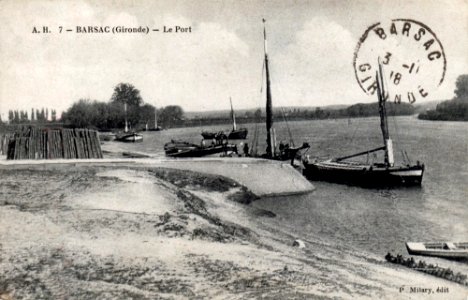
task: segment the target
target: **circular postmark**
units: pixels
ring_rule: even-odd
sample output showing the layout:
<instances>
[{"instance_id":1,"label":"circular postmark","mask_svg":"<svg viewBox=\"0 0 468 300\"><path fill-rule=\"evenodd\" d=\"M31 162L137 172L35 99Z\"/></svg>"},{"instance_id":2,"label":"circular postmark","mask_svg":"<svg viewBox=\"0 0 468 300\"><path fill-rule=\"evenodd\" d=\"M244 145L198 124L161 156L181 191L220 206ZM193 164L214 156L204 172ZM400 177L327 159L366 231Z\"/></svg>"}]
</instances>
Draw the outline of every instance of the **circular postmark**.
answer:
<instances>
[{"instance_id":1,"label":"circular postmark","mask_svg":"<svg viewBox=\"0 0 468 300\"><path fill-rule=\"evenodd\" d=\"M443 82L445 75L447 62L443 47L436 35L428 26L418 21L407 19L394 19L385 23L377 23L370 26L361 37L355 50L353 64L357 81L363 91L368 94L373 94L377 91L376 74L379 67L379 61L382 66L387 99L398 103L404 101L412 103L420 99L424 99Z\"/></svg>"}]
</instances>

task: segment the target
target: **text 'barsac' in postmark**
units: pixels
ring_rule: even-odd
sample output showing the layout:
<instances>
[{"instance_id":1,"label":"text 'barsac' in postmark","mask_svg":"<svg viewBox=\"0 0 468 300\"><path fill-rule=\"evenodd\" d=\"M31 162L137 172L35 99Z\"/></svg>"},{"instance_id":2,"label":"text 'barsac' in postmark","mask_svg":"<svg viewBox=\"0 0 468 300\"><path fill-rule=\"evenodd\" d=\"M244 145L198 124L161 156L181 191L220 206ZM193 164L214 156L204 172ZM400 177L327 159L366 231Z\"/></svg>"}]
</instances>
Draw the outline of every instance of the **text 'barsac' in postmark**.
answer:
<instances>
[{"instance_id":1,"label":"text 'barsac' in postmark","mask_svg":"<svg viewBox=\"0 0 468 300\"><path fill-rule=\"evenodd\" d=\"M377 87L375 78L379 62L383 67L387 90L387 99L396 102L406 101L413 103L421 99L427 99L431 92L441 85L445 77L447 62L443 47L436 35L429 27L418 21L406 19L394 19L386 23L382 22L370 25L360 39L354 54L354 67L356 78L362 90L368 94L375 94Z\"/></svg>"}]
</instances>

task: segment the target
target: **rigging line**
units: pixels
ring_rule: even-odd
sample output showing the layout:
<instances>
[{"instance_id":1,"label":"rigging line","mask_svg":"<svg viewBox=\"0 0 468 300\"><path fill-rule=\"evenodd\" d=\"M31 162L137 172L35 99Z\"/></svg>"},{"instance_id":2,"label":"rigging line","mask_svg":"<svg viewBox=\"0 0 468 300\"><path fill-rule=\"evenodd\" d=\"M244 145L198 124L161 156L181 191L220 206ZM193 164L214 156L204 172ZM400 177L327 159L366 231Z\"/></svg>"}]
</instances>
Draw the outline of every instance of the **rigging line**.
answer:
<instances>
[{"instance_id":1,"label":"rigging line","mask_svg":"<svg viewBox=\"0 0 468 300\"><path fill-rule=\"evenodd\" d=\"M254 136L252 142L251 150L251 154L252 156L256 156L258 152L258 123L255 123Z\"/></svg>"},{"instance_id":2,"label":"rigging line","mask_svg":"<svg viewBox=\"0 0 468 300\"><path fill-rule=\"evenodd\" d=\"M393 123L395 130L395 135L397 140L395 144L396 147L403 153L404 149L401 149L400 144L401 139L399 133L399 131L396 119L396 104L398 103L394 103L394 104L391 110L392 110L392 117ZM387 79L384 75L383 78L385 82L385 86L389 87L387 80ZM390 100L390 94L388 90L388 99L385 101L386 103L389 98ZM403 160L406 160L405 156L403 155Z\"/></svg>"},{"instance_id":3,"label":"rigging line","mask_svg":"<svg viewBox=\"0 0 468 300\"><path fill-rule=\"evenodd\" d=\"M286 124L289 136L290 142L293 147L295 147L294 141L292 135L287 119L285 116L284 107L281 107L281 108L283 119Z\"/></svg>"},{"instance_id":4,"label":"rigging line","mask_svg":"<svg viewBox=\"0 0 468 300\"><path fill-rule=\"evenodd\" d=\"M255 125L254 136L252 142L252 152L255 156L258 152L258 125L261 120L261 113L260 116L255 119ZM260 96L258 102L258 107L262 107L262 97L264 80L265 68L265 61L263 60L262 66L261 77Z\"/></svg>"},{"instance_id":5,"label":"rigging line","mask_svg":"<svg viewBox=\"0 0 468 300\"><path fill-rule=\"evenodd\" d=\"M396 103L394 103L392 111L392 117L393 123L395 130L395 135L397 139L396 145L398 148L398 149L402 154L403 160L407 163L409 163L410 160L406 153L405 149L402 149L400 145L401 138L400 135L398 125L396 118L396 105L399 105Z\"/></svg>"},{"instance_id":6,"label":"rigging line","mask_svg":"<svg viewBox=\"0 0 468 300\"><path fill-rule=\"evenodd\" d=\"M349 140L348 141L345 146L346 150L348 147L353 141L357 132L358 126L355 126L351 139Z\"/></svg>"},{"instance_id":7,"label":"rigging line","mask_svg":"<svg viewBox=\"0 0 468 300\"><path fill-rule=\"evenodd\" d=\"M398 149L402 154L403 160L406 162L408 162L408 158L404 156L404 149L401 149L400 144L401 139L399 133L398 125L396 119L396 104L393 105L392 114L392 118L395 130L395 135L397 139L397 141L396 145L398 148Z\"/></svg>"},{"instance_id":8,"label":"rigging line","mask_svg":"<svg viewBox=\"0 0 468 300\"><path fill-rule=\"evenodd\" d=\"M264 73L265 69L265 61L263 60L261 75L262 74L261 80L261 84L260 93L264 92L263 91L264 75L265 71Z\"/></svg>"}]
</instances>

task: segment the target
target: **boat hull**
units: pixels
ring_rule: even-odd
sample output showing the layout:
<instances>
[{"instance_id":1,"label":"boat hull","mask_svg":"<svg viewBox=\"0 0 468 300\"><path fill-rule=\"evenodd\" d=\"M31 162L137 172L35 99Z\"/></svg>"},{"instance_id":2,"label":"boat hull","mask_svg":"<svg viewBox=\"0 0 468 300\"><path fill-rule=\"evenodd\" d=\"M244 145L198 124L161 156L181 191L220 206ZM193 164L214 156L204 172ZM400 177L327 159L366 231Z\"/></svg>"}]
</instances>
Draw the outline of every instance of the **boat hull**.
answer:
<instances>
[{"instance_id":1,"label":"boat hull","mask_svg":"<svg viewBox=\"0 0 468 300\"><path fill-rule=\"evenodd\" d=\"M233 130L228 134L227 138L230 139L246 139L248 134L248 130L246 128L242 128L237 130ZM222 135L223 135L223 132L213 132L203 131L201 134L204 139L216 139Z\"/></svg>"},{"instance_id":2,"label":"boat hull","mask_svg":"<svg viewBox=\"0 0 468 300\"><path fill-rule=\"evenodd\" d=\"M468 243L454 243L454 245L459 246L452 249L445 247L446 243L415 243L407 242L406 245L407 250L410 255L431 256L435 257L452 258L468 258Z\"/></svg>"},{"instance_id":3,"label":"boat hull","mask_svg":"<svg viewBox=\"0 0 468 300\"><path fill-rule=\"evenodd\" d=\"M178 143L170 143L166 144L164 148L166 156L173 157L181 158L188 157L201 157L220 153L237 152L237 148L236 145L229 145L231 144L223 145L216 145L204 147L193 144L180 142Z\"/></svg>"},{"instance_id":4,"label":"boat hull","mask_svg":"<svg viewBox=\"0 0 468 300\"><path fill-rule=\"evenodd\" d=\"M328 160L321 162L304 162L304 168L303 173L308 179L313 180L341 183L364 186L416 186L421 185L424 171L424 165L406 166L400 166L386 167L382 165L366 165L354 163L345 163Z\"/></svg>"},{"instance_id":5,"label":"boat hull","mask_svg":"<svg viewBox=\"0 0 468 300\"><path fill-rule=\"evenodd\" d=\"M139 134L135 133L131 133L133 134L126 134L119 136L116 137L115 141L131 143L138 142L142 142L143 140L143 136Z\"/></svg>"},{"instance_id":6,"label":"boat hull","mask_svg":"<svg viewBox=\"0 0 468 300\"><path fill-rule=\"evenodd\" d=\"M156 127L158 128L151 128L144 130L147 131L160 131L163 129L160 127Z\"/></svg>"},{"instance_id":7,"label":"boat hull","mask_svg":"<svg viewBox=\"0 0 468 300\"><path fill-rule=\"evenodd\" d=\"M215 139L218 134L218 132L211 132L203 131L201 134L204 140L205 139Z\"/></svg>"},{"instance_id":8,"label":"boat hull","mask_svg":"<svg viewBox=\"0 0 468 300\"><path fill-rule=\"evenodd\" d=\"M240 129L231 131L228 136L228 139L246 139L248 134L248 130L246 128L242 128Z\"/></svg>"}]
</instances>

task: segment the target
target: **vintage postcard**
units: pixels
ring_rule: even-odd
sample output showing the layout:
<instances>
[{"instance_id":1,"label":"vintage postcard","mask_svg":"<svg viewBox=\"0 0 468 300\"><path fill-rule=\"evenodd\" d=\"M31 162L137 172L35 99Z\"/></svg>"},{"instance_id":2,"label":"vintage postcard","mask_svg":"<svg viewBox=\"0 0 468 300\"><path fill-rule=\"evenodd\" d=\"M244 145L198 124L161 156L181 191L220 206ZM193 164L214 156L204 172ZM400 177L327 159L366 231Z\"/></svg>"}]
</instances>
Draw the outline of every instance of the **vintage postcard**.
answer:
<instances>
[{"instance_id":1,"label":"vintage postcard","mask_svg":"<svg viewBox=\"0 0 468 300\"><path fill-rule=\"evenodd\" d=\"M0 270L0 299L437 299L468 299L468 56L468 1L312 0L160 0L118 1L0 0Z\"/></svg>"}]
</instances>

